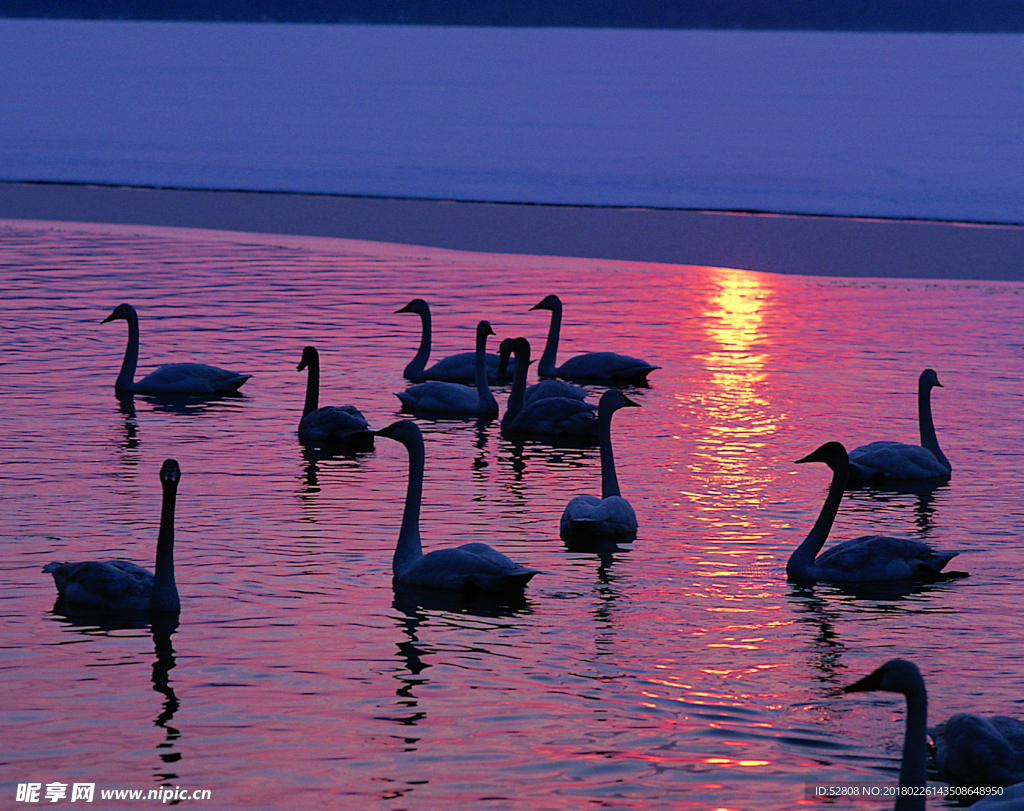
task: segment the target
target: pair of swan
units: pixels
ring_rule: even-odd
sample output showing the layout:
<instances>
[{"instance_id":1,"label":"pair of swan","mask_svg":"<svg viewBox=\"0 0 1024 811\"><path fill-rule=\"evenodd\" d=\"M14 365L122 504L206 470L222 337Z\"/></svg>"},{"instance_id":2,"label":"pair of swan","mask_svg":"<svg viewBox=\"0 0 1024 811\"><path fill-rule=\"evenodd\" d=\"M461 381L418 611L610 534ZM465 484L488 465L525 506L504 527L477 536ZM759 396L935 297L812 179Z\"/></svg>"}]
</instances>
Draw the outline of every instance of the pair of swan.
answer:
<instances>
[{"instance_id":1,"label":"pair of swan","mask_svg":"<svg viewBox=\"0 0 1024 811\"><path fill-rule=\"evenodd\" d=\"M503 359L514 353L516 361L512 387L501 423L502 433L506 435L594 439L598 432L598 421L594 406L575 396L563 396L556 389L555 396L539 396L536 392L530 403L526 401L526 379L530 363L530 345L525 338L519 337L502 341L500 352Z\"/></svg>"},{"instance_id":2,"label":"pair of swan","mask_svg":"<svg viewBox=\"0 0 1024 811\"><path fill-rule=\"evenodd\" d=\"M930 393L933 387L942 387L934 370L926 368L918 378L918 411L920 438L920 446L891 441L877 441L857 448L850 452L850 484L877 483L908 480L949 478L951 474L951 464L939 447L931 412Z\"/></svg>"},{"instance_id":3,"label":"pair of swan","mask_svg":"<svg viewBox=\"0 0 1024 811\"><path fill-rule=\"evenodd\" d=\"M417 353L404 369L404 377L416 382L434 380L455 383L470 384L475 382L476 359L475 352L462 352L447 357L426 369L426 365L431 351L432 333L432 324L430 308L426 301L416 298L395 312L419 314L421 321L421 340ZM499 358L495 354L486 357L488 382L493 383L507 381L509 375L498 372Z\"/></svg>"},{"instance_id":4,"label":"pair of swan","mask_svg":"<svg viewBox=\"0 0 1024 811\"><path fill-rule=\"evenodd\" d=\"M43 571L52 574L60 600L77 607L99 612L142 611L177 612L181 609L174 576L173 550L174 536L174 514L177 488L180 478L180 467L174 459L168 459L163 463L160 474L163 496L154 573L126 560L92 561L70 563L53 562L44 566Z\"/></svg>"},{"instance_id":5,"label":"pair of swan","mask_svg":"<svg viewBox=\"0 0 1024 811\"><path fill-rule=\"evenodd\" d=\"M1024 723L1004 716L983 717L971 714L958 714L931 731L935 741L935 758L940 777L957 783L957 771L967 776L963 782L977 786L1013 786L1005 800L993 796L973 804L971 808L1024 809L1024 744ZM899 775L900 792L894 806L895 811L923 811L926 805L924 792L914 793L913 789L923 789L926 785L928 766L927 692L924 680L917 666L909 661L897 658L890 660L862 679L843 688L844 692L882 691L899 693L905 696L907 704L904 744ZM1002 719L1004 728L1011 729L1016 737L1009 738L994 727L996 719ZM954 740L949 734L953 725L959 730Z\"/></svg>"},{"instance_id":6,"label":"pair of swan","mask_svg":"<svg viewBox=\"0 0 1024 811\"><path fill-rule=\"evenodd\" d=\"M648 374L659 368L639 359L611 352L592 352L573 357L558 367L556 361L562 316L562 303L557 295L551 294L534 306L531 310L545 309L552 312L546 344L538 366L538 374L542 377L551 377L588 382L620 385L627 384L645 384Z\"/></svg>"},{"instance_id":7,"label":"pair of swan","mask_svg":"<svg viewBox=\"0 0 1024 811\"><path fill-rule=\"evenodd\" d=\"M373 446L373 434L365 418L357 408L352 405L319 407L320 360L318 350L312 346L305 346L296 371L307 370L307 383L303 413L297 431L300 440L304 443L325 446L337 445L367 450Z\"/></svg>"},{"instance_id":8,"label":"pair of swan","mask_svg":"<svg viewBox=\"0 0 1024 811\"><path fill-rule=\"evenodd\" d=\"M635 536L638 526L635 512L627 500L622 497L615 468L611 440L611 427L612 415L621 408L641 406L617 389L608 389L600 399L598 409L599 440L602 493L600 498L590 495L579 495L569 501L560 520L560 533L562 538L569 542L594 538L621 537Z\"/></svg>"},{"instance_id":9,"label":"pair of swan","mask_svg":"<svg viewBox=\"0 0 1024 811\"><path fill-rule=\"evenodd\" d=\"M933 580L942 576L943 567L958 553L938 551L918 541L877 535L865 536L842 542L820 555L834 521L846 487L850 462L844 446L838 442L828 442L796 463L823 462L834 472L827 496L818 518L806 538L792 554L785 570L791 580L810 581L858 582Z\"/></svg>"},{"instance_id":10,"label":"pair of swan","mask_svg":"<svg viewBox=\"0 0 1024 811\"><path fill-rule=\"evenodd\" d=\"M122 303L101 323L107 323L114 320L125 320L128 324L129 336L121 368L115 384L115 391L122 395L134 394L166 397L217 396L236 392L251 376L204 364L192 363L175 363L162 365L139 381L134 380L138 359L140 343L139 322L137 312L130 304Z\"/></svg>"},{"instance_id":11,"label":"pair of swan","mask_svg":"<svg viewBox=\"0 0 1024 811\"><path fill-rule=\"evenodd\" d=\"M406 498L398 540L393 560L393 575L396 582L410 586L459 591L469 594L489 594L521 591L538 571L519 565L484 543L472 543L453 548L436 549L424 555L422 551L419 521L423 490L425 451L422 433L414 421L402 420L376 432L376 435L395 439L406 448L409 458L409 472Z\"/></svg>"},{"instance_id":12,"label":"pair of swan","mask_svg":"<svg viewBox=\"0 0 1024 811\"><path fill-rule=\"evenodd\" d=\"M432 418L455 418L468 417L495 418L498 414L498 405L488 384L486 345L488 337L495 334L489 321L481 320L476 329L476 346L474 354L475 388L458 383L436 380L424 381L396 394L402 404L403 410L416 416Z\"/></svg>"}]
</instances>

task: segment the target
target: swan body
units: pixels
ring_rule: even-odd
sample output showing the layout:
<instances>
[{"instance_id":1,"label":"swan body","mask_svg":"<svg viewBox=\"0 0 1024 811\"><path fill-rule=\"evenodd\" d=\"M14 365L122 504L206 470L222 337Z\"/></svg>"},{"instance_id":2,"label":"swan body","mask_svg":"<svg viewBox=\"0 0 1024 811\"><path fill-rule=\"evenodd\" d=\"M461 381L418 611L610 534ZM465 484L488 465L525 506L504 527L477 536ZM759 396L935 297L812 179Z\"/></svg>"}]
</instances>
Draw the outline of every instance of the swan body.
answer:
<instances>
[{"instance_id":1,"label":"swan body","mask_svg":"<svg viewBox=\"0 0 1024 811\"><path fill-rule=\"evenodd\" d=\"M598 422L593 405L577 398L563 397L549 397L537 399L528 404L525 400L526 380L530 363L530 347L525 338L519 337L502 343L501 352L503 356L514 353L516 357L515 373L511 391L502 420L501 429L504 434L593 439L597 437Z\"/></svg>"},{"instance_id":2,"label":"swan body","mask_svg":"<svg viewBox=\"0 0 1024 811\"><path fill-rule=\"evenodd\" d=\"M122 366L115 384L117 394L133 394L171 397L214 396L235 393L251 376L204 364L192 363L175 363L162 365L138 381L134 380L139 355L140 339L138 314L130 304L121 303L102 323L118 320L128 321L129 335Z\"/></svg>"},{"instance_id":3,"label":"swan body","mask_svg":"<svg viewBox=\"0 0 1024 811\"><path fill-rule=\"evenodd\" d=\"M791 580L849 582L933 580L940 577L943 567L958 553L937 551L918 541L877 535L865 536L842 542L819 555L834 521L846 486L849 464L845 448L839 442L828 442L796 463L824 462L834 471L828 494L817 520L807 537L793 553L787 564L787 575Z\"/></svg>"},{"instance_id":4,"label":"swan body","mask_svg":"<svg viewBox=\"0 0 1024 811\"><path fill-rule=\"evenodd\" d=\"M1024 781L1024 721L1008 716L984 716L971 713L958 713L931 730L934 746L934 759L939 776L951 783L958 785L991 786L1005 786Z\"/></svg>"},{"instance_id":5,"label":"swan body","mask_svg":"<svg viewBox=\"0 0 1024 811\"><path fill-rule=\"evenodd\" d=\"M930 407L930 392L933 387L942 387L934 370L926 368L918 378L918 408L921 445L914 445L891 441L878 441L856 448L849 453L850 467L850 484L945 478L951 476L951 464L940 449L936 435Z\"/></svg>"},{"instance_id":6,"label":"swan body","mask_svg":"<svg viewBox=\"0 0 1024 811\"><path fill-rule=\"evenodd\" d=\"M476 352L463 352L454 354L445 358L428 368L426 366L431 351L432 335L432 322L430 309L426 301L416 298L395 313L414 313L420 315L422 328L420 345L415 356L406 366L403 373L405 378L418 382L428 380L434 380L454 383L471 384L475 382ZM488 383L507 382L511 374L498 372L499 360L498 355L490 355L486 357Z\"/></svg>"},{"instance_id":7,"label":"swan body","mask_svg":"<svg viewBox=\"0 0 1024 811\"><path fill-rule=\"evenodd\" d=\"M472 417L495 418L498 414L498 405L489 387L486 362L486 345L487 337L495 334L488 321L480 321L477 327L475 359L475 388L456 383L434 380L419 383L395 395L400 399L404 411L421 417L434 418L457 417Z\"/></svg>"},{"instance_id":8,"label":"swan body","mask_svg":"<svg viewBox=\"0 0 1024 811\"><path fill-rule=\"evenodd\" d=\"M904 745L899 776L899 788L912 790L898 793L893 811L925 811L926 799L924 792L916 793L911 789L923 789L927 784L927 695L924 680L915 664L904 659L892 659L868 675L856 682L843 688L843 692L883 691L901 693L906 697L907 709Z\"/></svg>"},{"instance_id":9,"label":"swan body","mask_svg":"<svg viewBox=\"0 0 1024 811\"><path fill-rule=\"evenodd\" d=\"M546 309L551 311L551 319L545 348L538 366L538 374L542 377L551 377L598 383L623 384L645 384L649 373L659 368L639 359L611 352L591 352L573 357L558 367L556 361L562 315L562 303L557 295L551 294L530 309Z\"/></svg>"},{"instance_id":10,"label":"swan body","mask_svg":"<svg viewBox=\"0 0 1024 811\"><path fill-rule=\"evenodd\" d=\"M521 591L538 571L519 565L484 543L470 543L458 547L439 549L423 555L419 526L419 519L422 497L425 460L424 441L419 427L413 421L401 420L375 433L379 436L389 437L403 444L409 454L409 476L407 493L398 542L393 560L394 581L411 586L461 591L467 593L497 593Z\"/></svg>"},{"instance_id":11,"label":"swan body","mask_svg":"<svg viewBox=\"0 0 1024 811\"><path fill-rule=\"evenodd\" d=\"M360 411L352 405L319 407L320 360L317 349L312 346L305 346L297 371L307 370L307 384L303 414L298 427L298 437L304 443L318 445L343 445L363 447L373 447L373 434L366 420Z\"/></svg>"},{"instance_id":12,"label":"swan body","mask_svg":"<svg viewBox=\"0 0 1024 811\"><path fill-rule=\"evenodd\" d=\"M602 396L599 402L598 411L602 496L582 495L575 497L568 502L560 521L560 532L563 539L572 540L585 538L634 535L639 527L633 508L621 494L615 469L611 443L611 419L616 410L626 407L640 407L637 403L627 397L619 390L609 389Z\"/></svg>"},{"instance_id":13,"label":"swan body","mask_svg":"<svg viewBox=\"0 0 1024 811\"><path fill-rule=\"evenodd\" d=\"M53 562L46 565L42 571L52 574L60 600L78 607L96 611L137 611L141 610L176 612L180 610L180 602L175 583L173 562L174 514L177 486L180 479L180 470L176 460L168 459L163 464L160 475L163 492L163 499L155 565L153 573L131 562L120 560L75 562Z\"/></svg>"}]
</instances>

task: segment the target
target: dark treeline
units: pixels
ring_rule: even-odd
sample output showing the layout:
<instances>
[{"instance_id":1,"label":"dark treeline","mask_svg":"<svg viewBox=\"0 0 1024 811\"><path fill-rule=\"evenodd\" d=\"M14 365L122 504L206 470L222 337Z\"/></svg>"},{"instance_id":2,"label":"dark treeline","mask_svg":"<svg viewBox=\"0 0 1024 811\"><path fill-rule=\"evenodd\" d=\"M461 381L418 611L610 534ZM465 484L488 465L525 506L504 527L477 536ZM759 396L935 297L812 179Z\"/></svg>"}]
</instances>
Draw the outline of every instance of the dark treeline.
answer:
<instances>
[{"instance_id":1,"label":"dark treeline","mask_svg":"<svg viewBox=\"0 0 1024 811\"><path fill-rule=\"evenodd\" d=\"M501 26L788 30L959 32L1024 32L1024 0L775 0L530 0L207 0L0 0L0 16L44 18L322 23Z\"/></svg>"}]
</instances>

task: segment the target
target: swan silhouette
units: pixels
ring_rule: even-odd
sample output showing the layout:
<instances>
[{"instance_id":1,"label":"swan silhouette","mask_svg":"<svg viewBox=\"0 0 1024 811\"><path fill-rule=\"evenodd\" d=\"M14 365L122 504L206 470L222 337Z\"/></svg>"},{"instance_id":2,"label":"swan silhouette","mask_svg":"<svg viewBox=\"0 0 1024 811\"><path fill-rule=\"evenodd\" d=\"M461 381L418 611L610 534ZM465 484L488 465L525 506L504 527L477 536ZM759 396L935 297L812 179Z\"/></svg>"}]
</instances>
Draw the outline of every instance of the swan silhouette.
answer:
<instances>
[{"instance_id":1,"label":"swan silhouette","mask_svg":"<svg viewBox=\"0 0 1024 811\"><path fill-rule=\"evenodd\" d=\"M639 359L611 352L590 352L573 357L560 366L556 365L562 315L562 303L557 295L552 294L546 297L530 310L545 309L552 313L546 344L538 366L538 374L542 377L553 377L586 382L619 384L646 384L649 373L659 368Z\"/></svg>"},{"instance_id":2,"label":"swan silhouette","mask_svg":"<svg viewBox=\"0 0 1024 811\"><path fill-rule=\"evenodd\" d=\"M130 304L122 303L101 323L107 323L114 320L124 320L128 321L129 335L122 366L115 384L115 391L119 394L133 394L171 397L212 396L235 393L251 376L204 364L192 363L178 363L164 364L138 381L134 380L138 359L140 342L138 314Z\"/></svg>"},{"instance_id":3,"label":"swan silhouette","mask_svg":"<svg viewBox=\"0 0 1024 811\"><path fill-rule=\"evenodd\" d=\"M958 713L930 730L934 744L934 759L939 776L952 784L980 786L1007 786L1024 781L1024 720L1002 715L986 716L971 713ZM1024 794L1019 798L1024 801Z\"/></svg>"},{"instance_id":4,"label":"swan silhouette","mask_svg":"<svg viewBox=\"0 0 1024 811\"><path fill-rule=\"evenodd\" d=\"M120 560L76 562L53 562L46 565L42 571L52 574L58 593L58 598L66 604L97 611L132 611L145 610L175 613L181 609L174 576L173 554L175 501L180 472L178 463L171 458L164 462L160 472L163 496L154 573L128 561Z\"/></svg>"},{"instance_id":5,"label":"swan silhouette","mask_svg":"<svg viewBox=\"0 0 1024 811\"><path fill-rule=\"evenodd\" d=\"M457 383L431 380L416 384L404 391L396 393L404 411L424 418L470 417L495 418L498 414L498 405L489 387L486 366L486 344L488 336L495 334L489 322L484 320L479 322L476 332L475 369L475 388Z\"/></svg>"},{"instance_id":6,"label":"swan silhouette","mask_svg":"<svg viewBox=\"0 0 1024 811\"><path fill-rule=\"evenodd\" d=\"M341 445L357 448L373 448L373 434L366 420L360 411L352 405L318 407L320 375L319 351L313 346L305 346L296 371L307 370L307 383L303 413L297 431L300 441L307 444L328 446Z\"/></svg>"},{"instance_id":7,"label":"swan silhouette","mask_svg":"<svg viewBox=\"0 0 1024 811\"><path fill-rule=\"evenodd\" d=\"M913 540L876 535L860 537L843 542L818 555L826 541L841 502L847 479L849 464L846 450L840 442L828 442L796 463L823 462L834 472L827 496L818 518L806 538L792 554L786 568L788 578L793 580L849 582L933 580L942 577L942 568L958 553L936 551L927 545Z\"/></svg>"},{"instance_id":8,"label":"swan silhouette","mask_svg":"<svg viewBox=\"0 0 1024 811\"><path fill-rule=\"evenodd\" d=\"M425 452L422 432L413 421L401 420L377 431L376 435L395 439L405 447L409 456L409 475L407 492L398 541L393 560L393 573L395 582L409 586L462 591L469 594L483 594L521 591L538 571L519 565L484 543L470 543L457 547L434 550L424 555L422 551L419 523L424 478Z\"/></svg>"},{"instance_id":9,"label":"swan silhouette","mask_svg":"<svg viewBox=\"0 0 1024 811\"><path fill-rule=\"evenodd\" d=\"M530 404L525 403L526 380L530 363L530 347L526 338L518 337L502 343L501 352L503 357L515 353L516 363L512 387L501 425L502 432L506 435L578 438L596 438L598 431L598 423L594 406L579 399L566 397L548 397L534 400Z\"/></svg>"},{"instance_id":10,"label":"swan silhouette","mask_svg":"<svg viewBox=\"0 0 1024 811\"><path fill-rule=\"evenodd\" d=\"M856 448L850 452L850 484L941 478L948 478L951 474L951 464L939 447L932 416L930 402L930 392L933 387L942 387L934 370L926 368L918 378L918 411L921 445L914 445L891 441L878 441Z\"/></svg>"},{"instance_id":11,"label":"swan silhouette","mask_svg":"<svg viewBox=\"0 0 1024 811\"><path fill-rule=\"evenodd\" d=\"M613 413L623 407L640 407L637 403L616 389L609 389L599 399L598 413L602 496L582 495L575 497L568 502L560 521L560 535L565 540L576 540L585 538L634 535L638 527L635 512L627 500L622 498L616 473L611 442L611 422Z\"/></svg>"},{"instance_id":12,"label":"swan silhouette","mask_svg":"<svg viewBox=\"0 0 1024 811\"><path fill-rule=\"evenodd\" d=\"M927 778L927 696L924 680L915 664L899 658L891 660L860 680L843 688L844 692L882 691L900 693L906 697L907 709L904 745L898 783L900 790L894 805L894 811L924 811L926 805L924 792L916 793L912 789L924 789Z\"/></svg>"},{"instance_id":13,"label":"swan silhouette","mask_svg":"<svg viewBox=\"0 0 1024 811\"><path fill-rule=\"evenodd\" d=\"M432 338L432 322L430 308L426 301L416 298L395 313L414 313L420 315L422 328L420 345L415 356L404 368L404 377L415 382L430 380L467 384L475 383L475 351L456 353L441 360L428 369L426 365L430 355ZM512 374L498 374L499 359L497 355L490 355L486 358L488 379L489 383L506 382Z\"/></svg>"}]
</instances>

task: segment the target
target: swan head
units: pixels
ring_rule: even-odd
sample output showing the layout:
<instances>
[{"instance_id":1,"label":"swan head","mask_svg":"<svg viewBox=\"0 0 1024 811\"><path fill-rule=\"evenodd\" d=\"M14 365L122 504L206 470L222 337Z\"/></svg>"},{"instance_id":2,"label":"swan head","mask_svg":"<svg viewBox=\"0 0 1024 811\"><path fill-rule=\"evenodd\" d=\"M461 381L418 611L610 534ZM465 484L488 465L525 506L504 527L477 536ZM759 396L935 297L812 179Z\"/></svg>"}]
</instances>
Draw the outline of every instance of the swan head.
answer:
<instances>
[{"instance_id":1,"label":"swan head","mask_svg":"<svg viewBox=\"0 0 1024 811\"><path fill-rule=\"evenodd\" d=\"M404 445L408 445L417 441L422 442L422 434L418 425L414 422L410 420L400 420L373 432L374 435L393 439L400 442Z\"/></svg>"},{"instance_id":2,"label":"swan head","mask_svg":"<svg viewBox=\"0 0 1024 811\"><path fill-rule=\"evenodd\" d=\"M879 691L900 693L906 695L925 691L925 686L923 678L917 666L913 663L907 660L896 658L887 662L868 675L854 683L842 688L843 692L856 692Z\"/></svg>"},{"instance_id":3,"label":"swan head","mask_svg":"<svg viewBox=\"0 0 1024 811\"><path fill-rule=\"evenodd\" d=\"M489 321L481 320L477 326L476 334L478 338L496 335Z\"/></svg>"},{"instance_id":4,"label":"swan head","mask_svg":"<svg viewBox=\"0 0 1024 811\"><path fill-rule=\"evenodd\" d=\"M135 309L129 303L121 303L112 311L110 315L105 318L101 323L107 323L116 320L130 320L137 315Z\"/></svg>"},{"instance_id":5,"label":"swan head","mask_svg":"<svg viewBox=\"0 0 1024 811\"><path fill-rule=\"evenodd\" d=\"M602 395L599 401L599 408L609 408L613 411L626 407L641 407L641 405L624 394L621 390L615 389L608 389Z\"/></svg>"},{"instance_id":6,"label":"swan head","mask_svg":"<svg viewBox=\"0 0 1024 811\"><path fill-rule=\"evenodd\" d=\"M499 346L499 374L505 374L507 367L509 356L515 354L517 358L517 365L524 364L524 368L527 368L531 362L529 357L530 353L530 345L526 338L522 337L515 338L506 338L502 340Z\"/></svg>"},{"instance_id":7,"label":"swan head","mask_svg":"<svg viewBox=\"0 0 1024 811\"><path fill-rule=\"evenodd\" d=\"M317 349L312 346L307 346L303 349L300 362L297 366L297 371L302 371L308 366L315 364L318 364L319 358Z\"/></svg>"},{"instance_id":8,"label":"swan head","mask_svg":"<svg viewBox=\"0 0 1024 811\"><path fill-rule=\"evenodd\" d=\"M413 313L421 315L421 316L430 314L429 306L425 300L418 298L412 300L403 307L395 311L397 313Z\"/></svg>"},{"instance_id":9,"label":"swan head","mask_svg":"<svg viewBox=\"0 0 1024 811\"><path fill-rule=\"evenodd\" d=\"M159 474L161 482L164 486L176 486L180 480L181 475L179 465L177 461L173 459L168 459L164 461Z\"/></svg>"},{"instance_id":10,"label":"swan head","mask_svg":"<svg viewBox=\"0 0 1024 811\"><path fill-rule=\"evenodd\" d=\"M554 294L550 294L543 299L537 304L530 308L532 310L542 309L551 310L561 309L562 304L558 296Z\"/></svg>"},{"instance_id":11,"label":"swan head","mask_svg":"<svg viewBox=\"0 0 1024 811\"><path fill-rule=\"evenodd\" d=\"M925 387L929 388L936 387L944 387L939 381L937 374L933 369L927 368L921 374L919 378L919 387Z\"/></svg>"},{"instance_id":12,"label":"swan head","mask_svg":"<svg viewBox=\"0 0 1024 811\"><path fill-rule=\"evenodd\" d=\"M822 462L826 464L833 470L843 465L848 465L849 461L847 452L844 446L840 442L832 441L824 444L811 453L795 462L796 463Z\"/></svg>"}]
</instances>

